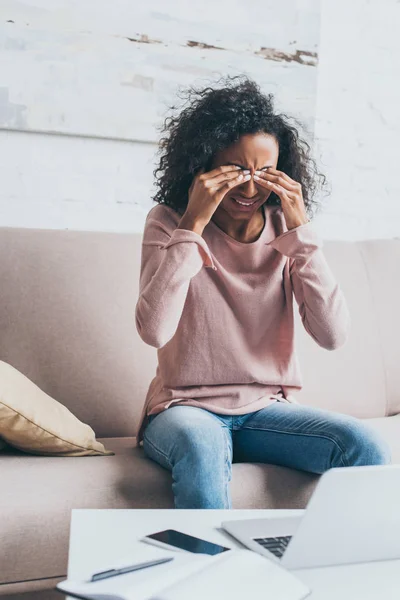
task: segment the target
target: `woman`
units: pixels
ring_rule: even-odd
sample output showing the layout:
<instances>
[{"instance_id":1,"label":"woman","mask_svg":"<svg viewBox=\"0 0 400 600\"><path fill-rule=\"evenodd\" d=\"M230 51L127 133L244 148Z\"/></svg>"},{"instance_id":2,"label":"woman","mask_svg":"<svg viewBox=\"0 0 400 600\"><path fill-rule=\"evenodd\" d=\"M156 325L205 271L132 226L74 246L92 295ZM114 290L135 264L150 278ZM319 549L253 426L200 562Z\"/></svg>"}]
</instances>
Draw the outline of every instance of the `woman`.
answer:
<instances>
[{"instance_id":1,"label":"woman","mask_svg":"<svg viewBox=\"0 0 400 600\"><path fill-rule=\"evenodd\" d=\"M293 294L297 302L304 327L319 345L332 351L345 343L349 328L349 315L343 294L325 260L320 241L308 217L313 215L313 195L324 178L316 172L308 144L301 140L286 116L275 113L271 95L265 96L254 82L245 78L228 78L223 88L189 92L189 103L180 114L165 121L160 163L154 174L158 177L157 205L150 210L144 230L139 298L136 308L136 325L142 340L158 349L158 367L146 399L138 438L147 456L172 472L176 508L231 508L229 489L232 461L271 463L319 474L332 467L386 463L390 460L387 445L371 430L356 418L298 405L292 393L301 388L301 377L294 348Z\"/></svg>"}]
</instances>

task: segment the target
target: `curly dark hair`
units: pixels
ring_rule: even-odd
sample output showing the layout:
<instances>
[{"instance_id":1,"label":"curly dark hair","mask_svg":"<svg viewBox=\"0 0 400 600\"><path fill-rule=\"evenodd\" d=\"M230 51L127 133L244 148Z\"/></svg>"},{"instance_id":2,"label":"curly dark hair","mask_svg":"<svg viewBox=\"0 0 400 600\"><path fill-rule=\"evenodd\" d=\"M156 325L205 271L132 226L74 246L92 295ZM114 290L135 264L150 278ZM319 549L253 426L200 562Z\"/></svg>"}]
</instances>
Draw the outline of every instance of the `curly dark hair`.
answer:
<instances>
[{"instance_id":1,"label":"curly dark hair","mask_svg":"<svg viewBox=\"0 0 400 600\"><path fill-rule=\"evenodd\" d=\"M226 76L219 80L223 87L209 86L202 89L191 87L177 95L186 100L187 105L180 109L177 115L167 116L160 130L163 135L160 140L159 148L160 160L154 172L157 190L153 200L161 204L165 204L181 214L185 212L188 201L188 192L194 177L201 168L209 170L216 153L232 145L244 134L266 133L274 136L279 143L279 156L277 169L286 173L293 179L301 184L305 206L309 217L313 216L320 204L315 198L316 192L327 184L325 176L318 172L315 161L311 156L311 149L308 143L300 137L297 128L289 123L289 118L302 127L297 120L284 114L275 113L273 94L263 94L258 85L246 76ZM274 206L280 204L280 198L272 191L266 203ZM170 110L177 110L174 105Z\"/></svg>"}]
</instances>

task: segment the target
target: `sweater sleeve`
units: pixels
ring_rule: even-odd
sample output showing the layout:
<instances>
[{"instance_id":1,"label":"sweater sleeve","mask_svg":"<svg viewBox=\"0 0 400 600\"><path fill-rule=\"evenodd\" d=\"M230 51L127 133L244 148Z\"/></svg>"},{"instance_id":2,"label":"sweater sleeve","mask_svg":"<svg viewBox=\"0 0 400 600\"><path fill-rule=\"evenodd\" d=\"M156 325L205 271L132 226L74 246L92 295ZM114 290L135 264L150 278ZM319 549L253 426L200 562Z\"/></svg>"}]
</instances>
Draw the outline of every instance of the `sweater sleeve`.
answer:
<instances>
[{"instance_id":1,"label":"sweater sleeve","mask_svg":"<svg viewBox=\"0 0 400 600\"><path fill-rule=\"evenodd\" d=\"M182 229L175 229L169 234L167 228L160 220L154 217L148 216L143 234L139 291L139 297L136 305L135 316L137 331L144 342L157 348L164 346L174 335L179 323L189 288L190 280L205 266L216 270L211 253L203 237L193 231Z\"/></svg>"},{"instance_id":2,"label":"sweater sleeve","mask_svg":"<svg viewBox=\"0 0 400 600\"><path fill-rule=\"evenodd\" d=\"M290 275L294 294L299 308L299 312L305 329L316 342L325 349L333 350L343 345L347 339L350 325L350 316L344 296L329 267L322 251L322 241L313 229L311 222L309 222L285 232L268 244L290 259Z\"/></svg>"}]
</instances>

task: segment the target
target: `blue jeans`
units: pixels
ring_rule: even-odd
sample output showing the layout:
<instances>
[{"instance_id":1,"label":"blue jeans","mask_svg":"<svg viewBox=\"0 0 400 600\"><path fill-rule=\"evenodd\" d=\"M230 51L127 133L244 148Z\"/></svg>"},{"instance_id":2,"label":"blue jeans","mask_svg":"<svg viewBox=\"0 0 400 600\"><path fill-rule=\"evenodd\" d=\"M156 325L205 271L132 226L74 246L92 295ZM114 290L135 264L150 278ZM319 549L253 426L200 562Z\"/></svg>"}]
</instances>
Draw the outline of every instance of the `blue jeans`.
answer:
<instances>
[{"instance_id":1,"label":"blue jeans","mask_svg":"<svg viewBox=\"0 0 400 600\"><path fill-rule=\"evenodd\" d=\"M197 407L176 406L151 417L144 433L144 451L147 456L172 472L175 508L203 508L216 509L231 508L229 485L233 462L267 463L320 474L333 467L386 464L391 461L389 447L372 429L356 418L296 404L276 402L261 410L240 416L219 415Z\"/></svg>"}]
</instances>

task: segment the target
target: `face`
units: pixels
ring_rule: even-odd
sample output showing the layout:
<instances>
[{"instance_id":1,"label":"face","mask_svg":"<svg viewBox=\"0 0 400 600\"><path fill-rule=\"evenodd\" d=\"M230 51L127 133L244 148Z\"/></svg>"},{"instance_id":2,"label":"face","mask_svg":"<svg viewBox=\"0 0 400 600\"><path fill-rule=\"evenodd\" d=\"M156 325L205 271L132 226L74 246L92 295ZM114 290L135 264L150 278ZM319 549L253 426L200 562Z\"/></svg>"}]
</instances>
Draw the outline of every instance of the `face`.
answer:
<instances>
[{"instance_id":1,"label":"face","mask_svg":"<svg viewBox=\"0 0 400 600\"><path fill-rule=\"evenodd\" d=\"M269 167L277 168L279 153L278 141L272 135L261 133L244 135L233 145L216 154L211 169L224 165L232 164L250 170L251 177L256 170L265 170ZM249 220L260 208L262 204L266 202L271 192L257 184L251 179L233 188L224 198L215 213L222 213L234 220ZM239 202L249 203L251 199L254 203L249 206L242 206Z\"/></svg>"}]
</instances>

